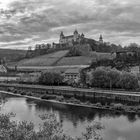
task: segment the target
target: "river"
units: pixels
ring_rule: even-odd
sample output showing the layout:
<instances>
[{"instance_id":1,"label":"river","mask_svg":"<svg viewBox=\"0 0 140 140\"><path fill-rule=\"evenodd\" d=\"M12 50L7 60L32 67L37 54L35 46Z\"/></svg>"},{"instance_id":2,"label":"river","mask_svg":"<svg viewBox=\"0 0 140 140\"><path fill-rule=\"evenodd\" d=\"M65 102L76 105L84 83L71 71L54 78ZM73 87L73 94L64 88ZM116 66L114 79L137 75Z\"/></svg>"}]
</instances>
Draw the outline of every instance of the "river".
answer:
<instances>
[{"instance_id":1,"label":"river","mask_svg":"<svg viewBox=\"0 0 140 140\"><path fill-rule=\"evenodd\" d=\"M37 130L40 123L41 123L41 118L40 120L39 115L44 114L50 112L54 112L57 116L58 119L62 121L64 130L68 135L74 136L78 136L83 132L85 131L85 127L95 121L97 122L101 122L105 127L106 128L102 131L104 140L139 140L140 138L140 116L136 115L130 115L126 114L114 113L113 112L94 109L88 108L78 107L53 103L42 102L40 101L34 100L18 97L11 96L3 94L0 94L2 101L0 112L3 113L7 113L12 112L16 114L16 117L13 119L17 121L24 121L22 120L31 121L35 124L36 131Z\"/></svg>"}]
</instances>

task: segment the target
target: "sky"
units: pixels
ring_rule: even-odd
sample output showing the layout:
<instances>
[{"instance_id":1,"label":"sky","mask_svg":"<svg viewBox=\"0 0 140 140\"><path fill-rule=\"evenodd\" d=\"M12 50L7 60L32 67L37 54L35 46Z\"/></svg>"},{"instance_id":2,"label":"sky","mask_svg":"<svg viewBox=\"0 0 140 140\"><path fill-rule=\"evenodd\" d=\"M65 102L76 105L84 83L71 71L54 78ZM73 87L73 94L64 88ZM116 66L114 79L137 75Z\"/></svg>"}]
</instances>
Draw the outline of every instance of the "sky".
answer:
<instances>
[{"instance_id":1,"label":"sky","mask_svg":"<svg viewBox=\"0 0 140 140\"><path fill-rule=\"evenodd\" d=\"M104 41L123 45L127 45L130 43L140 43L140 0L0 0L0 48L22 49L26 49L30 46L41 43L50 43L59 41L59 36L61 31L63 31L65 35L71 35L76 28L80 33L84 33L87 38L98 40L100 34L103 34Z\"/></svg>"}]
</instances>

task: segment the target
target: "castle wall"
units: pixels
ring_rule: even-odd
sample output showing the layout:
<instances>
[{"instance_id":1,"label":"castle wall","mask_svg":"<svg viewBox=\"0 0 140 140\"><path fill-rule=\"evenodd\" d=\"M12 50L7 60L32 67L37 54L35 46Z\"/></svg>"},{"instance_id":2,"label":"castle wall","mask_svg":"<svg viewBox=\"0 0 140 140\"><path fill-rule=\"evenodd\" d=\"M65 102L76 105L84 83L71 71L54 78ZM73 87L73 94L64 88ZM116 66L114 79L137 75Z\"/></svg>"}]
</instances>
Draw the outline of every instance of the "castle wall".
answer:
<instances>
[{"instance_id":1,"label":"castle wall","mask_svg":"<svg viewBox=\"0 0 140 140\"><path fill-rule=\"evenodd\" d=\"M80 34L76 33L76 35L74 32L74 35L68 36L60 36L60 38L59 43L62 44L72 44L73 40L75 42L79 40L77 39L81 37Z\"/></svg>"}]
</instances>

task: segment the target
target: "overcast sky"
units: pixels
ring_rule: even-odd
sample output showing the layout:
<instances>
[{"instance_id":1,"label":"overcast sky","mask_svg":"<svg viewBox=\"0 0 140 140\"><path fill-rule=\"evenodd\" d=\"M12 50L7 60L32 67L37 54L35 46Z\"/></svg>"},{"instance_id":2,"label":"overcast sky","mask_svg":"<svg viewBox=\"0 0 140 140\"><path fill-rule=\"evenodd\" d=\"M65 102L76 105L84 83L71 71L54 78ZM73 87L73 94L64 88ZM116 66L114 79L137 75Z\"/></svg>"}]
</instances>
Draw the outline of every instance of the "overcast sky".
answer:
<instances>
[{"instance_id":1,"label":"overcast sky","mask_svg":"<svg viewBox=\"0 0 140 140\"><path fill-rule=\"evenodd\" d=\"M29 45L33 46L34 44L39 43L58 42L60 31L64 31L64 34L67 35L72 34L76 28L80 33L84 33L86 37L92 38L94 39L98 39L100 34L103 34L104 40L114 43L119 44L125 45L132 42L140 43L140 0L0 0L0 48L7 48L26 49Z\"/></svg>"}]
</instances>

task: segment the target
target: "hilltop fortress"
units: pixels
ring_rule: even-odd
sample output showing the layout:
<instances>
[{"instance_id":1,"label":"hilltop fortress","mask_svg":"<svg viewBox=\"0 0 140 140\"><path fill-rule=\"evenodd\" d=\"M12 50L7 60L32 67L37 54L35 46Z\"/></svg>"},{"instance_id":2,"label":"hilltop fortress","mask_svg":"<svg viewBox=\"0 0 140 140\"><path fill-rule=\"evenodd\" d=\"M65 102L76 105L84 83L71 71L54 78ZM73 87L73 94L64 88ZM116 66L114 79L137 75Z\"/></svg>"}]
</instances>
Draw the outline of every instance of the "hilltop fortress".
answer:
<instances>
[{"instance_id":1,"label":"hilltop fortress","mask_svg":"<svg viewBox=\"0 0 140 140\"><path fill-rule=\"evenodd\" d=\"M65 36L63 32L63 30L60 34L59 44L62 45L68 44L71 45L76 42L79 43L84 40L85 41L92 40L88 38L85 38L85 35L83 33L81 34L80 35L76 29L73 34L74 35ZM101 43L103 43L103 39L102 35L100 35L99 40L99 41L96 42L103 44Z\"/></svg>"},{"instance_id":2,"label":"hilltop fortress","mask_svg":"<svg viewBox=\"0 0 140 140\"><path fill-rule=\"evenodd\" d=\"M28 58L36 56L45 54L60 50L69 49L72 47L76 47L80 49L84 49L85 53L87 51L96 51L100 49L99 46L105 43L103 40L102 34L101 36L100 34L99 40L95 40L91 38L86 38L84 34L83 33L79 34L77 30L75 30L72 35L67 35L69 36L64 35L63 31L61 31L59 38L59 39L58 43L53 42L52 44L46 43L48 44L37 44L36 43L35 48L33 51L30 45L26 54L27 59Z\"/></svg>"}]
</instances>

